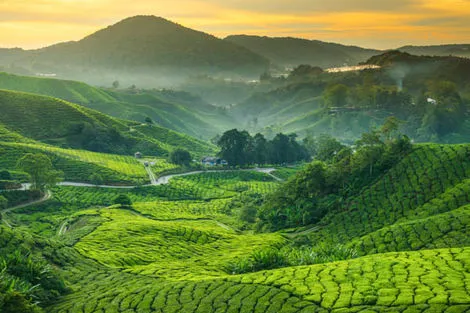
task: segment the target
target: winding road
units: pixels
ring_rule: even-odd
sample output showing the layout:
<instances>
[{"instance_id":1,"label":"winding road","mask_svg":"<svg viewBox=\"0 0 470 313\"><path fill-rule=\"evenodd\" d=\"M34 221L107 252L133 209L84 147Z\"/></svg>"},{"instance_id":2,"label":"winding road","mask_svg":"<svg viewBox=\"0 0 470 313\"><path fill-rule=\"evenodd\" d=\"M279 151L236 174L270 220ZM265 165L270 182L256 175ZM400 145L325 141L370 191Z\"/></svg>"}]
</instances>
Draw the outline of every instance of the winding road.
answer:
<instances>
[{"instance_id":1,"label":"winding road","mask_svg":"<svg viewBox=\"0 0 470 313\"><path fill-rule=\"evenodd\" d=\"M282 181L282 179L272 174L276 169L272 168L256 168L252 169L230 170L205 170L195 171L178 174L171 174L159 177L158 180L149 167L145 167L148 174L151 183L139 187L144 187L161 185L168 184L171 179L175 177L179 177L192 175L204 173L223 172L244 171L253 171L257 172L264 173L272 177L278 181ZM86 183L65 181L56 184L62 186L87 187L109 188L118 189L132 189L140 186L131 186L101 185L97 185ZM25 190L29 189L30 185L28 182L22 185L21 190Z\"/></svg>"},{"instance_id":2,"label":"winding road","mask_svg":"<svg viewBox=\"0 0 470 313\"><path fill-rule=\"evenodd\" d=\"M282 179L272 174L276 169L272 168L260 168L236 170L203 170L177 174L173 174L162 176L157 179L151 168L146 166L146 170L148 174L151 183L143 186L154 186L168 184L171 179L175 177L187 176L204 173L219 172L248 171L253 171L267 174L278 181L282 181ZM29 206L39 204L46 201L51 198L52 194L49 190L45 195L40 199L26 203L0 211L1 221L10 228L13 226L6 220L6 213ZM102 185L95 185L86 183L72 182L65 181L57 184L63 186L88 187L100 188L131 189L138 187L139 186L124 186ZM31 184L25 182L19 190L28 190ZM66 231L66 223L59 228L59 235Z\"/></svg>"},{"instance_id":3,"label":"winding road","mask_svg":"<svg viewBox=\"0 0 470 313\"><path fill-rule=\"evenodd\" d=\"M0 211L1 220L7 227L12 228L12 226L8 221L6 218L6 214L11 211L24 208L32 205L36 205L44 202L50 199L52 195L51 191L47 191L43 197L37 200L32 201L16 206L6 209Z\"/></svg>"}]
</instances>

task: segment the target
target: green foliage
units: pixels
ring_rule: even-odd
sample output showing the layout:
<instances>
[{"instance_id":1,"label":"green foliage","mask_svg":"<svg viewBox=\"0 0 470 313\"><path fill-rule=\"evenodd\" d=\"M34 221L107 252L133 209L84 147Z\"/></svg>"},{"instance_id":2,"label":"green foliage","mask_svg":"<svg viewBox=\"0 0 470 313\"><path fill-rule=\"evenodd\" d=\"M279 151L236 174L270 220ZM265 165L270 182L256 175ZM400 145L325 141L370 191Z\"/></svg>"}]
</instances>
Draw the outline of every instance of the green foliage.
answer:
<instances>
[{"instance_id":1,"label":"green foliage","mask_svg":"<svg viewBox=\"0 0 470 313\"><path fill-rule=\"evenodd\" d=\"M117 196L113 201L114 204L118 204L122 206L131 206L132 204L130 197L124 194L120 194L122 195Z\"/></svg>"},{"instance_id":2,"label":"green foliage","mask_svg":"<svg viewBox=\"0 0 470 313\"><path fill-rule=\"evenodd\" d=\"M357 252L353 249L339 245L333 246L320 245L313 247L303 247L299 248L287 246L283 247L270 247L254 251L249 257L242 259L230 265L228 271L233 274L239 274L292 266L296 266L317 264L340 261L355 258L357 257Z\"/></svg>"},{"instance_id":3,"label":"green foliage","mask_svg":"<svg viewBox=\"0 0 470 313\"><path fill-rule=\"evenodd\" d=\"M36 190L43 191L47 188L54 186L60 179L61 173L53 169L52 163L50 159L46 155L42 154L34 154L28 153L18 160L17 167L24 171L30 176L31 180L31 189Z\"/></svg>"},{"instance_id":4,"label":"green foliage","mask_svg":"<svg viewBox=\"0 0 470 313\"><path fill-rule=\"evenodd\" d=\"M177 165L188 166L189 166L192 160L192 157L190 153L186 150L179 148L170 152L169 159L170 162Z\"/></svg>"},{"instance_id":5,"label":"green foliage","mask_svg":"<svg viewBox=\"0 0 470 313\"><path fill-rule=\"evenodd\" d=\"M11 173L7 170L1 170L0 173L0 180L12 180L12 177Z\"/></svg>"},{"instance_id":6,"label":"green foliage","mask_svg":"<svg viewBox=\"0 0 470 313\"><path fill-rule=\"evenodd\" d=\"M219 156L226 160L230 166L254 164L279 164L295 162L307 159L308 157L306 149L296 141L297 135L293 134L288 136L281 133L276 135L271 141L266 140L263 135L258 133L253 137L246 131L239 131L235 128L224 133L220 138L217 143L221 150Z\"/></svg>"},{"instance_id":7,"label":"green foliage","mask_svg":"<svg viewBox=\"0 0 470 313\"><path fill-rule=\"evenodd\" d=\"M347 105L347 100L349 89L346 85L340 84L334 84L336 85L331 85L326 88L323 94L324 101L326 106L331 107L342 107Z\"/></svg>"},{"instance_id":8,"label":"green foliage","mask_svg":"<svg viewBox=\"0 0 470 313\"><path fill-rule=\"evenodd\" d=\"M8 205L8 200L2 195L0 195L0 210L6 209Z\"/></svg>"}]
</instances>

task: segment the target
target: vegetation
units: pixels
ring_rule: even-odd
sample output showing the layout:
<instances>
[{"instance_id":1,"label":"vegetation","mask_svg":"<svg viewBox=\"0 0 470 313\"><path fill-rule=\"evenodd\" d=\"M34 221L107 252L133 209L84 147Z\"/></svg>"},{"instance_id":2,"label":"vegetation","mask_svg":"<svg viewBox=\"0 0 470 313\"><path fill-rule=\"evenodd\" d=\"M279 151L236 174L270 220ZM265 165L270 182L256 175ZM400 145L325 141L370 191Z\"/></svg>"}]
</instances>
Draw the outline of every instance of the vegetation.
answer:
<instances>
[{"instance_id":1,"label":"vegetation","mask_svg":"<svg viewBox=\"0 0 470 313\"><path fill-rule=\"evenodd\" d=\"M310 149L315 152L314 156L320 161L315 161L309 164L301 171L294 176L281 188L267 199L260 212L261 226L270 229L276 229L306 225L318 222L328 213L339 209L343 201L377 178L382 173L389 170L412 150L408 137L398 134L391 136L395 119L391 117L381 130L363 134L356 144L357 149L354 154L352 149L341 144L336 139L326 136L322 136L316 140L308 140Z\"/></svg>"},{"instance_id":2,"label":"vegetation","mask_svg":"<svg viewBox=\"0 0 470 313\"><path fill-rule=\"evenodd\" d=\"M306 149L296 141L296 134L288 136L283 134L278 134L270 141L266 140L263 135L258 133L253 137L246 131L240 131L234 129L226 132L220 138L217 143L221 150L219 156L227 161L230 166L257 164L279 164L296 162L308 159L308 155Z\"/></svg>"},{"instance_id":3,"label":"vegetation","mask_svg":"<svg viewBox=\"0 0 470 313\"><path fill-rule=\"evenodd\" d=\"M43 154L34 154L28 153L18 160L18 167L29 175L31 179L31 190L38 190L44 192L46 188L49 188L53 186L59 181L61 173L57 171L54 171L51 160L47 156Z\"/></svg>"},{"instance_id":4,"label":"vegetation","mask_svg":"<svg viewBox=\"0 0 470 313\"><path fill-rule=\"evenodd\" d=\"M114 76L106 79L111 89L94 88L80 83L0 75L0 86L57 97L53 98L0 90L0 312L64 313L201 312L357 313L470 312L470 227L470 155L468 109L468 62L463 59L422 57L392 51L369 59L363 71L333 73L313 65L300 65L288 74L264 70L259 83L210 78L212 73L192 77L185 83L201 93L220 100L227 90L227 101L249 97L239 105L218 109L187 93L164 90L142 90L139 83ZM198 40L226 52L217 58L198 49L190 59L184 51L185 61L192 64L208 58L223 69L230 69L243 53L246 64L257 63L245 49L217 40L158 19L141 17L127 20L83 40L37 51L35 67L48 69L43 52L60 63L60 51L66 51L70 60L86 67L110 59L103 67L127 65L126 71L153 54L152 62L176 62L179 56L150 46L140 58L138 44L129 46L128 37L151 45L155 38L166 38L170 50ZM364 58L370 51L306 41L252 38L254 42L305 44L296 57L272 50L272 56L297 62L316 46L323 49L314 53L331 53L330 61L356 57ZM185 173L154 181L157 176L187 171L192 158L218 154L215 144L220 146L219 158L226 159L232 168ZM212 139L213 145L170 130L165 125ZM135 122L107 116L84 106L114 112ZM55 185L56 171L62 171L67 184ZM103 43L114 52L105 56L89 52L101 51ZM463 144L413 143L417 141L467 142ZM236 124L254 133L233 129L213 137ZM20 183L30 180L33 188L26 191ZM257 165L267 164L275 168L257 169ZM202 135L205 124L215 126ZM247 125L234 123L233 114ZM175 35L185 33L183 42Z\"/></svg>"},{"instance_id":5,"label":"vegetation","mask_svg":"<svg viewBox=\"0 0 470 313\"><path fill-rule=\"evenodd\" d=\"M176 149L170 153L169 160L173 164L185 166L189 166L192 161L192 158L190 153L186 150L179 148L180 149Z\"/></svg>"}]
</instances>

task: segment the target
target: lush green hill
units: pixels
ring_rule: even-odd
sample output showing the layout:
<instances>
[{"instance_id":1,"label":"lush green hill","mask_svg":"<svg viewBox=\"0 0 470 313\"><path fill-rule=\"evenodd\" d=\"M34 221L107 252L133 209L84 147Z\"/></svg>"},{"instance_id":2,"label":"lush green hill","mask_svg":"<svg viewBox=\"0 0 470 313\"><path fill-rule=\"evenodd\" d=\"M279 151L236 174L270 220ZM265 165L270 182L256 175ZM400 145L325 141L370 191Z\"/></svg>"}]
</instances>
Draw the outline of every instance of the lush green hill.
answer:
<instances>
[{"instance_id":1,"label":"lush green hill","mask_svg":"<svg viewBox=\"0 0 470 313\"><path fill-rule=\"evenodd\" d=\"M115 117L142 122L148 117L152 119L157 125L200 138L210 138L234 125L234 121L226 115L223 109L215 107L194 96L187 93L168 90L148 90L106 89L94 87L81 82L46 78L19 76L0 72L0 89L6 89L44 95L62 99L70 102L79 104Z\"/></svg>"},{"instance_id":2,"label":"lush green hill","mask_svg":"<svg viewBox=\"0 0 470 313\"><path fill-rule=\"evenodd\" d=\"M346 65L353 65L366 60L372 56L378 54L379 50L366 49L353 46L347 46L315 40L309 40L289 37L283 38L277 38L241 35L236 35L225 38L226 41L235 43L261 55L271 60L274 64L292 68L302 64L308 64L325 68L342 66Z\"/></svg>"},{"instance_id":3,"label":"lush green hill","mask_svg":"<svg viewBox=\"0 0 470 313\"><path fill-rule=\"evenodd\" d=\"M0 106L2 110L0 121L2 127L28 138L56 145L102 152L125 154L129 155L139 151L145 154L155 156L165 155L175 147L183 146L198 155L212 152L212 147L208 144L190 137L160 127L117 119L79 105L53 98L4 90L0 92Z\"/></svg>"},{"instance_id":4,"label":"lush green hill","mask_svg":"<svg viewBox=\"0 0 470 313\"><path fill-rule=\"evenodd\" d=\"M442 248L463 247L470 246L468 222L469 218L470 164L470 145L426 145L416 145L412 152L399 161L396 165L378 178L373 180L363 188L346 198L342 198L337 206L318 223L320 229L307 235L313 244L332 246L339 244L351 247L360 255L390 252ZM293 180L290 184L296 184Z\"/></svg>"}]
</instances>

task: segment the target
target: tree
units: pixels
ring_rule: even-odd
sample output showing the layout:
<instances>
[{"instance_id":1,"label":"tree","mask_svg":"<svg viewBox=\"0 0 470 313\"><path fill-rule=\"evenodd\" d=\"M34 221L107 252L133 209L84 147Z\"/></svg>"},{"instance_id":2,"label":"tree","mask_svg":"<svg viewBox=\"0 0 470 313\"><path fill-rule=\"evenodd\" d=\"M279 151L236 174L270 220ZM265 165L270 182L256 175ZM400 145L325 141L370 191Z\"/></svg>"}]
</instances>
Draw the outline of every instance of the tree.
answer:
<instances>
[{"instance_id":1,"label":"tree","mask_svg":"<svg viewBox=\"0 0 470 313\"><path fill-rule=\"evenodd\" d=\"M104 180L102 176L98 173L94 173L90 175L89 179L91 183L97 186L103 184Z\"/></svg>"},{"instance_id":2,"label":"tree","mask_svg":"<svg viewBox=\"0 0 470 313\"><path fill-rule=\"evenodd\" d=\"M112 84L113 88L115 89L119 88L120 84L119 81L115 80Z\"/></svg>"},{"instance_id":3,"label":"tree","mask_svg":"<svg viewBox=\"0 0 470 313\"><path fill-rule=\"evenodd\" d=\"M0 210L3 210L7 208L8 202L8 201L4 196L0 195Z\"/></svg>"},{"instance_id":4,"label":"tree","mask_svg":"<svg viewBox=\"0 0 470 313\"><path fill-rule=\"evenodd\" d=\"M122 206L131 206L132 204L132 202L128 195L122 194L118 196L113 200L114 205L115 204L118 204Z\"/></svg>"},{"instance_id":5,"label":"tree","mask_svg":"<svg viewBox=\"0 0 470 313\"><path fill-rule=\"evenodd\" d=\"M217 144L221 149L219 155L228 162L232 166L240 165L244 165L249 163L251 158L249 154L250 154L251 149L250 147L252 139L248 132L244 131L239 131L236 129L231 129L233 130L226 131L219 140Z\"/></svg>"},{"instance_id":6,"label":"tree","mask_svg":"<svg viewBox=\"0 0 470 313\"><path fill-rule=\"evenodd\" d=\"M264 136L262 134L258 133L253 137L253 144L254 154L253 159L254 157L254 162L258 164L264 164L267 162L268 154L267 156L268 150L267 152L268 147L268 143Z\"/></svg>"},{"instance_id":7,"label":"tree","mask_svg":"<svg viewBox=\"0 0 470 313\"><path fill-rule=\"evenodd\" d=\"M153 124L153 120L151 118L147 116L144 121L145 121L145 123L149 124Z\"/></svg>"},{"instance_id":8,"label":"tree","mask_svg":"<svg viewBox=\"0 0 470 313\"><path fill-rule=\"evenodd\" d=\"M62 174L62 172L54 170L52 163L48 156L43 154L38 153L34 154L32 153L28 153L18 160L17 167L24 171L30 176L31 188L33 190L38 190L42 192L48 187L54 185L59 182Z\"/></svg>"},{"instance_id":9,"label":"tree","mask_svg":"<svg viewBox=\"0 0 470 313\"><path fill-rule=\"evenodd\" d=\"M315 158L322 161L331 161L339 151L341 151L345 146L342 144L335 138L327 134L321 134L316 141L316 153Z\"/></svg>"},{"instance_id":10,"label":"tree","mask_svg":"<svg viewBox=\"0 0 470 313\"><path fill-rule=\"evenodd\" d=\"M391 140L393 135L396 134L400 126L403 122L394 116L389 116L384 122L384 123L380 129L380 132L385 136L386 140L390 141Z\"/></svg>"},{"instance_id":11,"label":"tree","mask_svg":"<svg viewBox=\"0 0 470 313\"><path fill-rule=\"evenodd\" d=\"M254 206L250 205L246 205L241 209L239 218L243 221L249 223L253 223L256 221L256 217L258 212L256 208Z\"/></svg>"},{"instance_id":12,"label":"tree","mask_svg":"<svg viewBox=\"0 0 470 313\"><path fill-rule=\"evenodd\" d=\"M191 153L186 150L180 148L174 149L176 150L171 151L169 157L169 161L174 164L180 165L189 166L192 159Z\"/></svg>"},{"instance_id":13,"label":"tree","mask_svg":"<svg viewBox=\"0 0 470 313\"><path fill-rule=\"evenodd\" d=\"M323 98L327 107L341 107L346 105L347 103L347 99L349 91L348 87L342 84L334 84L336 85L331 85L326 88L323 94Z\"/></svg>"}]
</instances>

